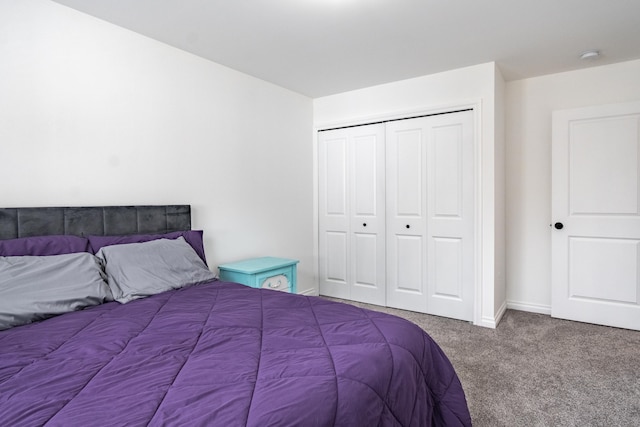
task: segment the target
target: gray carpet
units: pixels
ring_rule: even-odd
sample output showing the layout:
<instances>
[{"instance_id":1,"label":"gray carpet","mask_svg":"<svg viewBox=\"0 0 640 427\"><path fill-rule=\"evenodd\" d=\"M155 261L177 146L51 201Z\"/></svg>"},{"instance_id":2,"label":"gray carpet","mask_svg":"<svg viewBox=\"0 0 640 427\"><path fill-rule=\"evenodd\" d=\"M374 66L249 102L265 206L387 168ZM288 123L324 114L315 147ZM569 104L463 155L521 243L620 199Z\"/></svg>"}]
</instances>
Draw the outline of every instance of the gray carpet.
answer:
<instances>
[{"instance_id":1,"label":"gray carpet","mask_svg":"<svg viewBox=\"0 0 640 427\"><path fill-rule=\"evenodd\" d=\"M640 332L561 320L538 314L508 310L496 330L474 326L465 322L417 313L339 300L356 305L393 314L414 322L430 334L446 353L457 371L465 391L474 426L478 427L519 426L640 426Z\"/></svg>"}]
</instances>

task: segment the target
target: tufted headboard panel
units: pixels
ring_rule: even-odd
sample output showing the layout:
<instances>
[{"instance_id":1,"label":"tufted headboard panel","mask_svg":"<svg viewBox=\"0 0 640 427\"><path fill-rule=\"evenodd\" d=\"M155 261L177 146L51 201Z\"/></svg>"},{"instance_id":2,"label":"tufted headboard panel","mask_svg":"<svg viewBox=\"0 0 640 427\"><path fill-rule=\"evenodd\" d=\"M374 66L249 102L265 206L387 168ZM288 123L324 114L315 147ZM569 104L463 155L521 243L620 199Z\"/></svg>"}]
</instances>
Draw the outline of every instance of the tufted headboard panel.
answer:
<instances>
[{"instance_id":1,"label":"tufted headboard panel","mask_svg":"<svg viewBox=\"0 0 640 427\"><path fill-rule=\"evenodd\" d=\"M160 205L158 206L113 206L91 207L46 207L24 208L0 208L0 239L10 239L14 238L47 235L117 235L163 233L191 229L191 210L190 205Z\"/></svg>"}]
</instances>

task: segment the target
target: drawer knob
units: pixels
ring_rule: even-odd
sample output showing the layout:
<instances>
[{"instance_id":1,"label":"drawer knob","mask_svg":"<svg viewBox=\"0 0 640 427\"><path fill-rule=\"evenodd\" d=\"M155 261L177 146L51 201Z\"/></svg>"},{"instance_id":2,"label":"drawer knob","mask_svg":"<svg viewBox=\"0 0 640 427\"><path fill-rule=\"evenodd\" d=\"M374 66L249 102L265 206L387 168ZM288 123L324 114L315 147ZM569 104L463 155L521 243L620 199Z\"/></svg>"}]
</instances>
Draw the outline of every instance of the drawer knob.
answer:
<instances>
[{"instance_id":1,"label":"drawer knob","mask_svg":"<svg viewBox=\"0 0 640 427\"><path fill-rule=\"evenodd\" d=\"M289 287L292 287L288 278L284 272L279 274L275 274L265 279L260 281L259 287L273 290L284 291L289 289Z\"/></svg>"},{"instance_id":2,"label":"drawer knob","mask_svg":"<svg viewBox=\"0 0 640 427\"><path fill-rule=\"evenodd\" d=\"M277 283L271 282L269 283L269 287L272 288L279 288L281 285L281 280L278 280Z\"/></svg>"}]
</instances>

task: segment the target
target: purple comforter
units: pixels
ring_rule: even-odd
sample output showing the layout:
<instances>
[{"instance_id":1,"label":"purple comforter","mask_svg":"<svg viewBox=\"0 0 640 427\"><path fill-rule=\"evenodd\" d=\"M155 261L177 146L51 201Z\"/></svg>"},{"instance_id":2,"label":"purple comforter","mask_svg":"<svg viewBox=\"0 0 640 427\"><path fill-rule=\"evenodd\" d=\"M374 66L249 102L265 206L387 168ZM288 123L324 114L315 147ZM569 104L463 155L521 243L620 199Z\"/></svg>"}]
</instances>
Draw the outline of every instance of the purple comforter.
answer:
<instances>
[{"instance_id":1,"label":"purple comforter","mask_svg":"<svg viewBox=\"0 0 640 427\"><path fill-rule=\"evenodd\" d=\"M413 324L397 317L323 299L250 288L225 282L215 282L160 294L125 304L111 303L0 332L0 426L174 425L187 426L394 426L471 425L463 389L448 359L430 337Z\"/></svg>"}]
</instances>

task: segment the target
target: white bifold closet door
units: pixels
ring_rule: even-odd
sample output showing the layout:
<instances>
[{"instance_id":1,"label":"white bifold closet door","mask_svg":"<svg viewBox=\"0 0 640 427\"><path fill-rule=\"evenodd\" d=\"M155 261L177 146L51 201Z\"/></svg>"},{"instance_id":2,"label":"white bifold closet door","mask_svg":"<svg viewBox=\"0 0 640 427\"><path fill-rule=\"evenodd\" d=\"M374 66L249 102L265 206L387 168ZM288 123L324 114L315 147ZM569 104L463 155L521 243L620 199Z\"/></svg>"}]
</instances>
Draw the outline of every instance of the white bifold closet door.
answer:
<instances>
[{"instance_id":1,"label":"white bifold closet door","mask_svg":"<svg viewBox=\"0 0 640 427\"><path fill-rule=\"evenodd\" d=\"M319 266L320 294L466 320L473 320L474 264L474 220L473 111L458 112L319 132Z\"/></svg>"},{"instance_id":2,"label":"white bifold closet door","mask_svg":"<svg viewBox=\"0 0 640 427\"><path fill-rule=\"evenodd\" d=\"M385 219L384 124L377 124L319 132L319 270L320 294L378 305L385 305Z\"/></svg>"},{"instance_id":3,"label":"white bifold closet door","mask_svg":"<svg viewBox=\"0 0 640 427\"><path fill-rule=\"evenodd\" d=\"M474 293L474 218L473 111L460 112L389 122L386 127L387 271L387 306L472 321Z\"/></svg>"}]
</instances>

